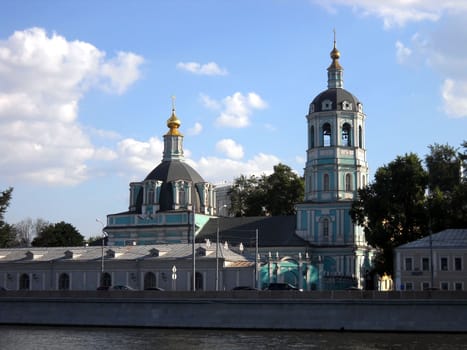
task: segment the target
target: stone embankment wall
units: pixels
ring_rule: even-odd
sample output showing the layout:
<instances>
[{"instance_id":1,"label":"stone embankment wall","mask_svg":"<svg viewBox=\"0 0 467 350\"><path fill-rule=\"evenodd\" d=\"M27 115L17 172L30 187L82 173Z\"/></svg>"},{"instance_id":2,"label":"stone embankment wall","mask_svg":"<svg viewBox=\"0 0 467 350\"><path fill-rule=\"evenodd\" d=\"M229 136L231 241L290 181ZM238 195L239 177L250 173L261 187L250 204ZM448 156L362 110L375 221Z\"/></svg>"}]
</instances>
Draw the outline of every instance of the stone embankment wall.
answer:
<instances>
[{"instance_id":1,"label":"stone embankment wall","mask_svg":"<svg viewBox=\"0 0 467 350\"><path fill-rule=\"evenodd\" d=\"M0 324L51 325L152 327L179 328L267 329L288 330L319 330L437 332L467 332L467 293L434 291L420 292L379 292L357 291L300 292L259 291L211 292L108 291L97 292L69 292L1 291L0 296Z\"/></svg>"}]
</instances>

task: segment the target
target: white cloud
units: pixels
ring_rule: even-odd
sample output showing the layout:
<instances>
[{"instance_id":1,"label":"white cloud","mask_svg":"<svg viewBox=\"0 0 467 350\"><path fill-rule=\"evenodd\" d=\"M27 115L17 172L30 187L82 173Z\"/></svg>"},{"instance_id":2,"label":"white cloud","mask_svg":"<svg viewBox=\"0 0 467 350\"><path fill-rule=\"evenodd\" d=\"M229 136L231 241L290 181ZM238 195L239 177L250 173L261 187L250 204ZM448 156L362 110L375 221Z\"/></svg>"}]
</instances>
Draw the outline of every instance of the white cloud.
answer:
<instances>
[{"instance_id":1,"label":"white cloud","mask_svg":"<svg viewBox=\"0 0 467 350\"><path fill-rule=\"evenodd\" d=\"M457 82L451 79L445 79L442 88L442 95L444 103L444 109L447 114L454 117L467 117L467 81L463 81Z\"/></svg>"},{"instance_id":2,"label":"white cloud","mask_svg":"<svg viewBox=\"0 0 467 350\"><path fill-rule=\"evenodd\" d=\"M140 78L140 74L139 67L144 61L142 57L132 53L122 52L118 52L118 56L107 63L103 63L101 71L102 76L108 78L108 83L102 86L107 90L114 91L120 94L124 93L130 85Z\"/></svg>"},{"instance_id":3,"label":"white cloud","mask_svg":"<svg viewBox=\"0 0 467 350\"><path fill-rule=\"evenodd\" d=\"M399 58L399 62L413 67L425 66L438 74L441 78L443 83L440 89L444 112L448 115L454 117L467 117L466 100L467 102L467 61L463 58L467 56L467 48L463 45L459 45L458 43L467 41L467 27L465 26L464 16L460 15L450 15L441 19L439 23L431 28L429 33L417 33L412 36L410 48L402 44L396 44L396 54Z\"/></svg>"},{"instance_id":4,"label":"white cloud","mask_svg":"<svg viewBox=\"0 0 467 350\"><path fill-rule=\"evenodd\" d=\"M222 104L208 96L209 95L201 94L200 95L200 99L202 104L207 108L213 110L217 110L222 108Z\"/></svg>"},{"instance_id":5,"label":"white cloud","mask_svg":"<svg viewBox=\"0 0 467 350\"><path fill-rule=\"evenodd\" d=\"M436 22L428 31L414 33L411 39L410 47L400 41L396 41L396 58L398 63L416 67L425 65L441 76L443 83L440 89L445 113L454 117L467 117L466 107L467 93L467 62L465 58L467 54L467 46L460 43L467 42L467 28L465 24L465 18L467 11L467 2L463 0L440 1L436 0L390 0L384 1L362 0L315 0L314 2L327 9L337 10L338 6L352 7L353 11L369 16L374 16L382 19L386 29L411 23L426 21Z\"/></svg>"},{"instance_id":6,"label":"white cloud","mask_svg":"<svg viewBox=\"0 0 467 350\"><path fill-rule=\"evenodd\" d=\"M197 163L192 166L201 174L208 174L208 176L204 175L206 180L212 183L230 182L235 178L241 175L252 176L250 175L260 176L263 174L270 175L273 171L273 166L281 162L277 156L260 153L258 155L244 162L236 160L213 157L202 157Z\"/></svg>"},{"instance_id":7,"label":"white cloud","mask_svg":"<svg viewBox=\"0 0 467 350\"><path fill-rule=\"evenodd\" d=\"M154 168L154 164L158 164L162 160L163 142L159 139L152 137L146 142L140 141L130 138L119 141L117 148L118 160L120 173L129 174L139 174L144 177L148 172Z\"/></svg>"},{"instance_id":8,"label":"white cloud","mask_svg":"<svg viewBox=\"0 0 467 350\"><path fill-rule=\"evenodd\" d=\"M188 134L191 135L197 135L201 133L203 129L202 123L196 122L193 127L188 129Z\"/></svg>"},{"instance_id":9,"label":"white cloud","mask_svg":"<svg viewBox=\"0 0 467 350\"><path fill-rule=\"evenodd\" d=\"M412 50L404 45L404 44L399 41L397 41L395 45L396 49L396 59L398 63L402 64L406 62L410 57L412 53Z\"/></svg>"},{"instance_id":10,"label":"white cloud","mask_svg":"<svg viewBox=\"0 0 467 350\"><path fill-rule=\"evenodd\" d=\"M216 145L216 150L221 153L225 154L228 158L235 159L239 159L243 158L244 154L243 148L242 145L236 143L234 140L230 139L225 139L218 141Z\"/></svg>"},{"instance_id":11,"label":"white cloud","mask_svg":"<svg viewBox=\"0 0 467 350\"><path fill-rule=\"evenodd\" d=\"M187 71L199 75L211 75L209 76L218 75L227 75L228 73L226 69L219 67L217 63L211 62L205 64L201 64L197 62L177 62L177 68L181 70Z\"/></svg>"},{"instance_id":12,"label":"white cloud","mask_svg":"<svg viewBox=\"0 0 467 350\"><path fill-rule=\"evenodd\" d=\"M3 155L0 160L2 181L9 182L23 180L50 184L71 185L87 180L89 173L88 162L97 159L115 159L115 153L108 149L95 147L86 133L90 131L77 123L79 103L88 89L94 86L104 88L109 92L121 94L140 76L139 67L143 61L141 57L131 53L119 52L116 58L106 60L106 54L90 44L82 41L70 41L55 33L48 35L42 28L33 28L22 31L17 31L5 40L0 40L0 146Z\"/></svg>"},{"instance_id":13,"label":"white cloud","mask_svg":"<svg viewBox=\"0 0 467 350\"><path fill-rule=\"evenodd\" d=\"M246 96L239 92L235 92L232 96L228 96L218 103L221 107L222 111L216 121L217 125L221 126L239 128L247 127L250 123L251 115L255 109L262 109L267 108L267 103L257 94L253 92L248 93Z\"/></svg>"},{"instance_id":14,"label":"white cloud","mask_svg":"<svg viewBox=\"0 0 467 350\"><path fill-rule=\"evenodd\" d=\"M464 0L452 0L448 1L430 0L387 0L383 1L365 0L314 0L315 3L332 12L337 12L336 6L343 6L351 7L355 12L364 16L374 16L382 19L385 28L390 28L396 26L403 26L410 22L433 21L437 21L444 13L452 13L462 11L467 11L467 2Z\"/></svg>"}]
</instances>

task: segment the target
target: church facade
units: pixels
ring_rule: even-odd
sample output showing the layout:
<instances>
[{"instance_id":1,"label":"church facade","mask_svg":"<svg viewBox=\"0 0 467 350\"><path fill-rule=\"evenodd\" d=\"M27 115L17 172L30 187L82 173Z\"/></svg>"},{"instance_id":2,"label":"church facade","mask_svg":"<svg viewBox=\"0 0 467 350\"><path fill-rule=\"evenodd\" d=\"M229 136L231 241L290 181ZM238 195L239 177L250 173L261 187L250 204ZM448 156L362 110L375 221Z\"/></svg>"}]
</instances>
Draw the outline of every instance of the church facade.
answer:
<instances>
[{"instance_id":1,"label":"church facade","mask_svg":"<svg viewBox=\"0 0 467 350\"><path fill-rule=\"evenodd\" d=\"M193 233L208 220L210 216L215 214L216 201L214 189L214 185L205 181L191 166L184 161L183 142L183 136L179 130L181 123L177 116L173 107L171 116L167 121L168 131L164 136L164 148L162 162L148 174L143 181L130 183L129 207L128 211L107 215L107 225L104 229L110 246L187 243L192 242L194 236Z\"/></svg>"},{"instance_id":2,"label":"church facade","mask_svg":"<svg viewBox=\"0 0 467 350\"><path fill-rule=\"evenodd\" d=\"M366 158L365 137L365 122L366 116L363 111L363 105L355 96L343 88L343 69L339 62L340 54L334 41L334 47L330 54L332 61L327 70L327 89L316 96L310 104L307 116L307 158L304 172L305 186L305 197L303 202L296 205L296 234L310 244L313 254L319 257L319 263L323 265L323 279L322 284L324 289L331 289L338 285L356 285L363 288L369 272L374 251L366 243L363 228L353 223L349 214L352 203L356 198L358 189L364 187L368 181L368 166Z\"/></svg>"}]
</instances>

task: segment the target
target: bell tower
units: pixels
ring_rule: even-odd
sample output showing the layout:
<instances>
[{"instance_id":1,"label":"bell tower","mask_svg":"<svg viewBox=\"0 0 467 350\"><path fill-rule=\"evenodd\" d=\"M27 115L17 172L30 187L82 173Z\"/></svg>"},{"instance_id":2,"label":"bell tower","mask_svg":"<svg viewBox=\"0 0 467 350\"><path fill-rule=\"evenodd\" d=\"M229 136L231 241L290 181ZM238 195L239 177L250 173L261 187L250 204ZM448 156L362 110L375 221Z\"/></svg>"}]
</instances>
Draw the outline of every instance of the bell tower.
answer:
<instances>
[{"instance_id":1,"label":"bell tower","mask_svg":"<svg viewBox=\"0 0 467 350\"><path fill-rule=\"evenodd\" d=\"M353 223L349 214L350 208L359 188L366 186L368 179L368 167L366 159L365 136L365 116L361 102L344 88L343 69L339 61L341 55L334 37L334 45L330 55L332 61L327 70L327 89L316 96L311 103L306 117L307 123L307 159L304 170L305 186L304 201L296 205L297 215L297 235L309 242L313 248L313 254L321 257L323 272L331 285L330 276L338 276L357 280L358 284L364 267L367 248L363 228Z\"/></svg>"}]
</instances>

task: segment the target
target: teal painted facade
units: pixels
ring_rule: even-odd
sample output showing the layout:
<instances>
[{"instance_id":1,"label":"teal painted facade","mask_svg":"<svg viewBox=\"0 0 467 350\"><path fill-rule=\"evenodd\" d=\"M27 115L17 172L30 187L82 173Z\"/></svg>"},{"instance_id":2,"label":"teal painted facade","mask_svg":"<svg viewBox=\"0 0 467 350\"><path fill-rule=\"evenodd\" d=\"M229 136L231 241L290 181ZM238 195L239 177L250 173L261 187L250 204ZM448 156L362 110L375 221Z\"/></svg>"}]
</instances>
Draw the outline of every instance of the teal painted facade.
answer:
<instances>
[{"instance_id":1,"label":"teal painted facade","mask_svg":"<svg viewBox=\"0 0 467 350\"><path fill-rule=\"evenodd\" d=\"M366 159L365 136L365 124L366 116L363 112L363 106L357 98L343 88L343 70L339 62L340 54L335 45L331 53L332 62L328 69L328 89L319 94L309 106L309 112L306 116L308 148L304 173L305 183L305 194L304 201L296 205L297 215L296 234L310 243L312 255L320 257L320 267L314 270L321 270L319 285L321 289L339 289L351 286L364 287L374 252L365 242L363 228L352 223L349 213L352 203L356 198L358 189L364 187L368 180L368 167Z\"/></svg>"}]
</instances>

